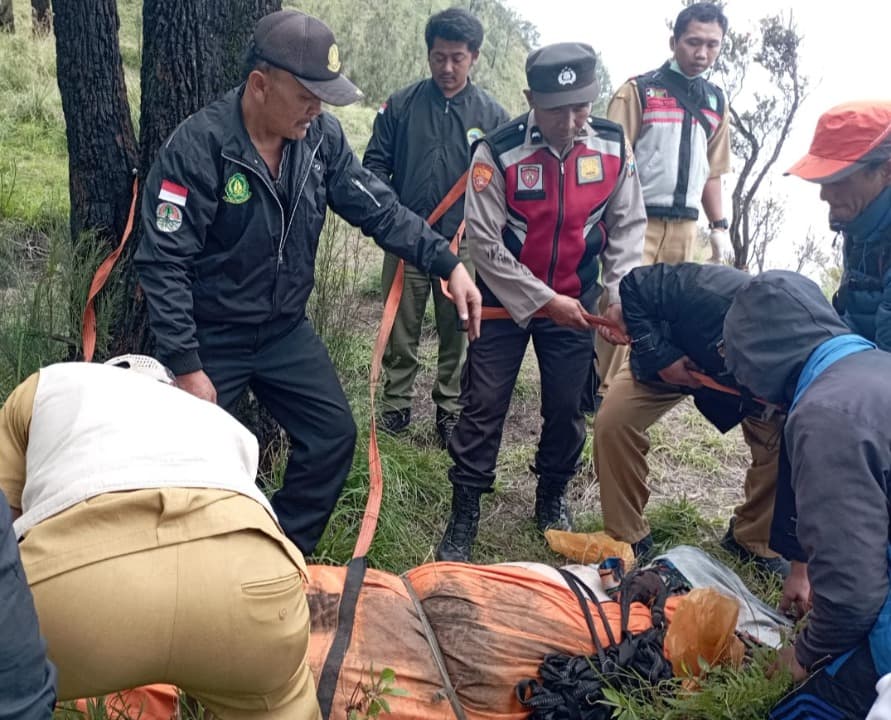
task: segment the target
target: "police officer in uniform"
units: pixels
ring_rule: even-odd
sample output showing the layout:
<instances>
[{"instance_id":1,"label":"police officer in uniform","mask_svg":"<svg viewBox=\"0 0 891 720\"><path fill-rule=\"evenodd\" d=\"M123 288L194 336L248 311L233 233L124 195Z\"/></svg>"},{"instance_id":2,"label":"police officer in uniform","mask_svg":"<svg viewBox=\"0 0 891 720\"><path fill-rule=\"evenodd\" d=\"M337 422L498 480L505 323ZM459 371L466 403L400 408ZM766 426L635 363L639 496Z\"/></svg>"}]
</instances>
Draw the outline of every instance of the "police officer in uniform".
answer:
<instances>
[{"instance_id":1,"label":"police officer in uniform","mask_svg":"<svg viewBox=\"0 0 891 720\"><path fill-rule=\"evenodd\" d=\"M448 475L454 486L451 517L436 554L439 560L468 561L478 528L480 496L492 488L503 426L519 369L530 338L534 344L541 375L543 425L534 467L538 478L535 512L538 528L572 528L563 493L576 472L586 433L580 401L590 381L593 337L584 313L595 311L602 289L598 282L601 258L606 307L604 315L621 327L622 318L618 287L623 276L640 261L646 219L632 153L620 125L590 116L591 104L597 95L596 56L590 45L562 42L533 51L526 60L527 99L532 109L483 139L475 149L465 204L468 244L485 306L504 308L507 318L485 320L479 340L470 346L462 379L461 414L448 448L454 463ZM608 342L622 342L623 331L603 330Z\"/></svg>"}]
</instances>

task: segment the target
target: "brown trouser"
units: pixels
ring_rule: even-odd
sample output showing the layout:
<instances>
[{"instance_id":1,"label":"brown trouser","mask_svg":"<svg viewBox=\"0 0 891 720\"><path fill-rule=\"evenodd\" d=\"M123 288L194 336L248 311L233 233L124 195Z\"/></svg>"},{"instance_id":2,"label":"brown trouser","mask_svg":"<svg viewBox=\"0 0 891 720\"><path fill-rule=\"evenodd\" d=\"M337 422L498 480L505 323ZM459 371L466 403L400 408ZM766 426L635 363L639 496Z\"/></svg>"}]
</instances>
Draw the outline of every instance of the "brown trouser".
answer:
<instances>
[{"instance_id":1,"label":"brown trouser","mask_svg":"<svg viewBox=\"0 0 891 720\"><path fill-rule=\"evenodd\" d=\"M697 237L697 222L692 220L669 221L650 217L647 223L644 249L640 265L650 265L658 262L672 264L691 261L693 257L694 243ZM600 383L596 394L604 397L615 376L628 357L628 346L613 346L597 334L595 341L595 345ZM607 293L601 296L600 309L601 314L607 307Z\"/></svg>"},{"instance_id":2,"label":"brown trouser","mask_svg":"<svg viewBox=\"0 0 891 720\"><path fill-rule=\"evenodd\" d=\"M321 719L307 653L309 638L309 610L301 571L275 540L257 531L247 530L169 545L92 563L32 584L41 631L47 640L48 654L59 670L58 697L63 700L99 695L154 682L173 683L202 702L218 718L225 720L315 720Z\"/></svg>"},{"instance_id":3,"label":"brown trouser","mask_svg":"<svg viewBox=\"0 0 891 720\"><path fill-rule=\"evenodd\" d=\"M662 387L636 382L627 363L614 378L612 388L604 400L595 422L595 467L600 486L601 504L605 530L614 538L633 543L650 534L650 527L642 512L650 496L647 480L649 468L646 459L650 444L646 431L655 422L687 396ZM776 556L768 547L774 500L782 424L780 418L764 421L750 417L741 421L744 438L752 453L752 463L746 474L744 502L734 509L735 521L734 534L737 541L756 555L768 557Z\"/></svg>"}]
</instances>

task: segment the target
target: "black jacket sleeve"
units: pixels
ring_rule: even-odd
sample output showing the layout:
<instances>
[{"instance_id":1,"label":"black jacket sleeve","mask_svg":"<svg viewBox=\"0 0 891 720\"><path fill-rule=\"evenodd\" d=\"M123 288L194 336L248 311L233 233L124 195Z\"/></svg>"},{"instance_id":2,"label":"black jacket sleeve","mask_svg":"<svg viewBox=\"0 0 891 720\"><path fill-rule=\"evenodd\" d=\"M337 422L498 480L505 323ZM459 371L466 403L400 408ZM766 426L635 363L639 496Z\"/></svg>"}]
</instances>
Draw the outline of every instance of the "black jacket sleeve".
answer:
<instances>
[{"instance_id":1,"label":"black jacket sleeve","mask_svg":"<svg viewBox=\"0 0 891 720\"><path fill-rule=\"evenodd\" d=\"M338 214L372 238L384 249L395 254L422 271L447 278L460 260L449 249L448 241L434 231L419 217L400 204L394 191L371 172L361 165L349 145L338 122L326 113L326 179L328 204Z\"/></svg>"},{"instance_id":2,"label":"black jacket sleeve","mask_svg":"<svg viewBox=\"0 0 891 720\"><path fill-rule=\"evenodd\" d=\"M887 465L887 428L876 422L867 424L825 404L803 403L789 416L786 433L797 512L797 535L808 557L808 573L813 595L813 606L808 623L795 643L795 656L805 669L827 656L834 657L851 649L866 639L886 599L889 588L887 552L889 525L888 499L884 485Z\"/></svg>"},{"instance_id":3,"label":"black jacket sleeve","mask_svg":"<svg viewBox=\"0 0 891 720\"><path fill-rule=\"evenodd\" d=\"M639 381L657 380L659 371L667 367L686 354L673 342L669 324L677 318L684 282L682 275L686 267L661 264L639 267L626 274L620 284L620 293L623 315L631 342L631 352L630 361L633 374Z\"/></svg>"},{"instance_id":4,"label":"black jacket sleeve","mask_svg":"<svg viewBox=\"0 0 891 720\"><path fill-rule=\"evenodd\" d=\"M397 121L394 112L392 96L381 108L375 116L372 134L365 151L362 162L363 166L374 174L387 185L391 185L391 180L394 170L394 144L396 135Z\"/></svg>"},{"instance_id":5,"label":"black jacket sleeve","mask_svg":"<svg viewBox=\"0 0 891 720\"><path fill-rule=\"evenodd\" d=\"M204 246L207 231L216 215L219 194L214 170L215 162L208 148L188 139L183 123L162 146L143 186L141 205L143 235L133 257L141 286L146 296L150 326L156 340L158 357L177 375L201 369L193 310L192 284L194 260ZM159 197L162 180L168 180L187 189L188 193L184 206L173 205L181 214L181 224L175 229L165 231L159 228L157 214L164 201Z\"/></svg>"}]
</instances>

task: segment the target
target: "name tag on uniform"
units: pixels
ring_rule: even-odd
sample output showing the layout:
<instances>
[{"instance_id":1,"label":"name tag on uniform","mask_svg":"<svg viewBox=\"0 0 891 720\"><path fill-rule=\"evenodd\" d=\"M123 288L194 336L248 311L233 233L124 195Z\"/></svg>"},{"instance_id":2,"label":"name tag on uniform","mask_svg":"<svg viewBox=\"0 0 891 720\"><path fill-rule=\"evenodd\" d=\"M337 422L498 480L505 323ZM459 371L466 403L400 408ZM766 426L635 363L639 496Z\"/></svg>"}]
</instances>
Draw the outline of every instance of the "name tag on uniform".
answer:
<instances>
[{"instance_id":1,"label":"name tag on uniform","mask_svg":"<svg viewBox=\"0 0 891 720\"><path fill-rule=\"evenodd\" d=\"M521 192L526 191L539 191L543 190L543 181L542 170L543 166L540 164L520 164L518 168L517 183L517 190Z\"/></svg>"},{"instance_id":2,"label":"name tag on uniform","mask_svg":"<svg viewBox=\"0 0 891 720\"><path fill-rule=\"evenodd\" d=\"M577 179L578 185L599 182L603 181L603 172L602 159L600 155L594 156L582 156L577 159Z\"/></svg>"}]
</instances>

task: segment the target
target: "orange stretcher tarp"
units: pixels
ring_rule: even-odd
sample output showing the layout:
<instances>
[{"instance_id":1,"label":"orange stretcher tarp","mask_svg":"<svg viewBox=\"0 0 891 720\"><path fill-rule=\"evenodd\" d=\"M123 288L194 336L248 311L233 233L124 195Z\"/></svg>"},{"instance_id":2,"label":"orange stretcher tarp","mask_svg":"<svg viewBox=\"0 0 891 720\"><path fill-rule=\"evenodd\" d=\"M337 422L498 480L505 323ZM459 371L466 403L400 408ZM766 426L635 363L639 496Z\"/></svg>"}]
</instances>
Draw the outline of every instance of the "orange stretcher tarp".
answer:
<instances>
[{"instance_id":1,"label":"orange stretcher tarp","mask_svg":"<svg viewBox=\"0 0 891 720\"><path fill-rule=\"evenodd\" d=\"M524 720L530 713L517 702L513 689L519 680L538 676L538 668L547 653L591 654L595 652L583 614L572 591L547 577L524 568L509 566L481 566L453 563L431 563L405 573L420 601L445 661L448 674L468 720ZM330 720L343 720L357 684L369 682L368 673L373 665L375 674L388 667L396 672L395 686L408 692L407 697L387 697L392 711L387 720L449 720L456 717L443 691L444 684L412 601L399 575L369 569L358 602L352 640L341 669ZM314 675L318 677L336 630L338 603L346 571L343 567L311 566L308 594L312 620L310 659ZM628 629L636 634L652 626L649 610L641 604L632 604ZM620 608L614 601L602 604L616 640L620 640ZM590 608L603 646L610 644L594 604ZM670 616L674 601L666 607Z\"/></svg>"},{"instance_id":2,"label":"orange stretcher tarp","mask_svg":"<svg viewBox=\"0 0 891 720\"><path fill-rule=\"evenodd\" d=\"M156 684L123 691L110 695L104 699L107 717L113 720L176 720L179 716L179 695L177 689L172 685ZM75 702L74 707L86 717L88 712L88 701L83 699ZM68 717L73 717L71 712Z\"/></svg>"}]
</instances>

